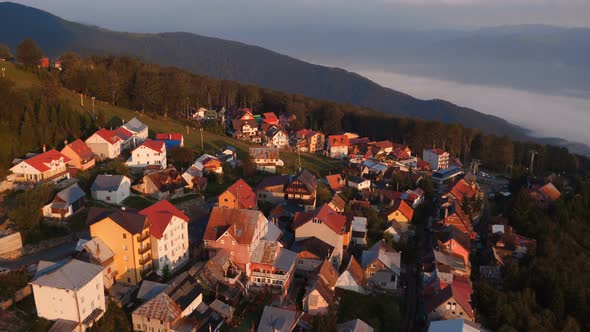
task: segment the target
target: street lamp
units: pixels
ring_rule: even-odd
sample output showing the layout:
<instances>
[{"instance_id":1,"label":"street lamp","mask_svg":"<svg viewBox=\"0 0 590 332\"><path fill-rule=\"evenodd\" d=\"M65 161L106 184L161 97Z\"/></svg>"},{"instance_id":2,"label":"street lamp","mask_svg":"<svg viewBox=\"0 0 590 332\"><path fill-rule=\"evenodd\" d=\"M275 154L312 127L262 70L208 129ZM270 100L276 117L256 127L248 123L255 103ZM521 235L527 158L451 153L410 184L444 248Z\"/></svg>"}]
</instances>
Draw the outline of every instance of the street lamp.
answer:
<instances>
[{"instance_id":1,"label":"street lamp","mask_svg":"<svg viewBox=\"0 0 590 332\"><path fill-rule=\"evenodd\" d=\"M2 77L5 78L5 72L6 68L4 67L2 67L1 71L2 69Z\"/></svg>"}]
</instances>

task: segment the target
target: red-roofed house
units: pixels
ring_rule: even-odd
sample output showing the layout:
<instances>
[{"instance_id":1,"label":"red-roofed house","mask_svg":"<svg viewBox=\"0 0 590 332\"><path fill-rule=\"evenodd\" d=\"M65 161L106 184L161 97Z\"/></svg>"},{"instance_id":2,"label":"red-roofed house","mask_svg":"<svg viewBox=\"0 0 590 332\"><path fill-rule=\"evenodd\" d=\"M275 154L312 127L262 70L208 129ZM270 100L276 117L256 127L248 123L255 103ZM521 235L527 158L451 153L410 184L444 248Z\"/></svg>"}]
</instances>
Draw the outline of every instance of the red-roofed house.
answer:
<instances>
[{"instance_id":1,"label":"red-roofed house","mask_svg":"<svg viewBox=\"0 0 590 332\"><path fill-rule=\"evenodd\" d=\"M10 170L15 176L14 181L17 182L31 183L56 182L70 177L67 165L70 161L70 159L53 148L52 150L39 154L24 160L11 168Z\"/></svg>"},{"instance_id":2,"label":"red-roofed house","mask_svg":"<svg viewBox=\"0 0 590 332\"><path fill-rule=\"evenodd\" d=\"M433 149L423 149L423 157L422 159L430 165L432 170L437 170L444 169L449 167L449 153L439 149L431 148Z\"/></svg>"},{"instance_id":3,"label":"red-roofed house","mask_svg":"<svg viewBox=\"0 0 590 332\"><path fill-rule=\"evenodd\" d=\"M407 204L404 200L399 200L394 203L392 207L386 210L385 215L388 221L395 221L401 226L402 232L407 231L408 225L412 220L414 211L411 206Z\"/></svg>"},{"instance_id":4,"label":"red-roofed house","mask_svg":"<svg viewBox=\"0 0 590 332\"><path fill-rule=\"evenodd\" d=\"M425 310L430 320L451 319L455 319L462 318L469 321L475 321L475 313L471 305L471 295L473 291L472 287L468 279L463 277L454 277L452 283L437 293L426 297L424 302Z\"/></svg>"},{"instance_id":5,"label":"red-roofed house","mask_svg":"<svg viewBox=\"0 0 590 332\"><path fill-rule=\"evenodd\" d=\"M162 275L162 268L167 265L172 272L186 263L189 258L188 225L189 218L183 212L179 210L168 201L164 199L140 211L139 213L148 217L151 222L150 226L152 259L158 275Z\"/></svg>"},{"instance_id":6,"label":"red-roofed house","mask_svg":"<svg viewBox=\"0 0 590 332\"><path fill-rule=\"evenodd\" d=\"M50 65L50 61L48 57L43 57L39 60L39 64L38 66L43 69L48 69Z\"/></svg>"},{"instance_id":7,"label":"red-roofed house","mask_svg":"<svg viewBox=\"0 0 590 332\"><path fill-rule=\"evenodd\" d=\"M263 113L263 122L273 125L277 125L279 124L279 120L274 112L266 112L268 113Z\"/></svg>"},{"instance_id":8,"label":"red-roofed house","mask_svg":"<svg viewBox=\"0 0 590 332\"><path fill-rule=\"evenodd\" d=\"M94 153L99 159L112 159L116 158L120 155L122 146L122 140L116 135L115 131L101 128L88 138L85 142L88 146Z\"/></svg>"},{"instance_id":9,"label":"red-roofed house","mask_svg":"<svg viewBox=\"0 0 590 332\"><path fill-rule=\"evenodd\" d=\"M184 146L184 139L182 134L178 133L159 133L157 134L156 135L156 140L171 141L176 141L180 142L178 146Z\"/></svg>"},{"instance_id":10,"label":"red-roofed house","mask_svg":"<svg viewBox=\"0 0 590 332\"><path fill-rule=\"evenodd\" d=\"M250 186L249 186L244 180L240 179L237 181L218 197L218 206L226 208L249 209L257 209L257 200L256 194Z\"/></svg>"},{"instance_id":11,"label":"red-roofed house","mask_svg":"<svg viewBox=\"0 0 590 332\"><path fill-rule=\"evenodd\" d=\"M343 246L346 241L344 237L350 237L350 233L346 233L346 216L336 213L328 204L324 204L312 211L306 212L297 212L295 215L293 225L295 232L296 241L301 241L311 237L315 237L324 242L334 247L332 263L338 268L342 259Z\"/></svg>"},{"instance_id":12,"label":"red-roofed house","mask_svg":"<svg viewBox=\"0 0 590 332\"><path fill-rule=\"evenodd\" d=\"M140 168L145 168L164 169L167 167L166 150L165 142L160 142L147 139L139 146L132 151L131 156L126 162L129 167Z\"/></svg>"},{"instance_id":13,"label":"red-roofed house","mask_svg":"<svg viewBox=\"0 0 590 332\"><path fill-rule=\"evenodd\" d=\"M129 149L134 146L134 133L130 131L124 127L118 127L118 128L114 130L116 136L120 138L122 143L121 144L121 149L125 150Z\"/></svg>"},{"instance_id":14,"label":"red-roofed house","mask_svg":"<svg viewBox=\"0 0 590 332\"><path fill-rule=\"evenodd\" d=\"M349 138L345 135L328 135L327 152L328 156L332 158L342 158L348 155Z\"/></svg>"},{"instance_id":15,"label":"red-roofed house","mask_svg":"<svg viewBox=\"0 0 590 332\"><path fill-rule=\"evenodd\" d=\"M95 163L95 157L92 151L84 141L78 139L73 142L67 145L61 150L61 154L69 158L70 158L69 167L75 168L83 171L94 167Z\"/></svg>"},{"instance_id":16,"label":"red-roofed house","mask_svg":"<svg viewBox=\"0 0 590 332\"><path fill-rule=\"evenodd\" d=\"M342 192L346 187L346 183L343 178L341 174L336 174L332 175L329 175L325 177L327 183L330 188L333 192L338 193Z\"/></svg>"}]
</instances>

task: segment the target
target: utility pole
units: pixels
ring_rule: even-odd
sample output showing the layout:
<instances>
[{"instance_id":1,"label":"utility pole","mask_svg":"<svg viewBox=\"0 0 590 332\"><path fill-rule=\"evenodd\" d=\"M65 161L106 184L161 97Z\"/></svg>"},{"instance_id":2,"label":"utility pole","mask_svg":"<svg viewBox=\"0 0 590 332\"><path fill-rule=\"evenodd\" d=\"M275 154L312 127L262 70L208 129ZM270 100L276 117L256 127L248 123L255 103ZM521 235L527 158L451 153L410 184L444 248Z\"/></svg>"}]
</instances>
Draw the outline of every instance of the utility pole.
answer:
<instances>
[{"instance_id":1,"label":"utility pole","mask_svg":"<svg viewBox=\"0 0 590 332\"><path fill-rule=\"evenodd\" d=\"M82 108L84 105L83 95L81 92L80 94L80 101Z\"/></svg>"},{"instance_id":2,"label":"utility pole","mask_svg":"<svg viewBox=\"0 0 590 332\"><path fill-rule=\"evenodd\" d=\"M92 101L92 106L93 120L96 120L95 111L94 103L95 99L95 96L93 96L91 97Z\"/></svg>"},{"instance_id":3,"label":"utility pole","mask_svg":"<svg viewBox=\"0 0 590 332\"><path fill-rule=\"evenodd\" d=\"M4 67L2 67L1 71L2 69L2 77L5 78L5 74L6 68Z\"/></svg>"},{"instance_id":4,"label":"utility pole","mask_svg":"<svg viewBox=\"0 0 590 332\"><path fill-rule=\"evenodd\" d=\"M530 167L529 171L531 175L533 174L534 158L536 154L537 154L539 153L535 151L531 151L531 158Z\"/></svg>"},{"instance_id":5,"label":"utility pole","mask_svg":"<svg viewBox=\"0 0 590 332\"><path fill-rule=\"evenodd\" d=\"M203 129L202 127L198 129L200 129L201 146L202 152L204 152L204 148L203 135Z\"/></svg>"}]
</instances>

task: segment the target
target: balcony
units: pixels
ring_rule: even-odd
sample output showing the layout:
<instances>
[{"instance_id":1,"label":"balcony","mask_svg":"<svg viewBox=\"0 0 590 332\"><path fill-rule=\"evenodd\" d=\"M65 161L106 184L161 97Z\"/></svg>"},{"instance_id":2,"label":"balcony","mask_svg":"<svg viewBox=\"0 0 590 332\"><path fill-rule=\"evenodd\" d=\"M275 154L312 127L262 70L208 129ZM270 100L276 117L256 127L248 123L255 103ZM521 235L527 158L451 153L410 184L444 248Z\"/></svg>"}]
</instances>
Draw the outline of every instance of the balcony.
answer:
<instances>
[{"instance_id":1,"label":"balcony","mask_svg":"<svg viewBox=\"0 0 590 332\"><path fill-rule=\"evenodd\" d=\"M139 262L140 265L144 265L150 262L151 262L152 258L151 255L147 255L145 258L141 258Z\"/></svg>"},{"instance_id":2,"label":"balcony","mask_svg":"<svg viewBox=\"0 0 590 332\"><path fill-rule=\"evenodd\" d=\"M138 238L138 242L143 242L149 239L150 238L150 234L148 233L142 233L144 234L140 234Z\"/></svg>"},{"instance_id":3,"label":"balcony","mask_svg":"<svg viewBox=\"0 0 590 332\"><path fill-rule=\"evenodd\" d=\"M142 255L151 250L151 246L152 245L148 244L143 246L139 248L138 249L138 254L141 255Z\"/></svg>"},{"instance_id":4,"label":"balcony","mask_svg":"<svg viewBox=\"0 0 590 332\"><path fill-rule=\"evenodd\" d=\"M252 276L255 277L260 277L278 280L286 280L288 276L288 275L277 274L258 272L252 272Z\"/></svg>"}]
</instances>

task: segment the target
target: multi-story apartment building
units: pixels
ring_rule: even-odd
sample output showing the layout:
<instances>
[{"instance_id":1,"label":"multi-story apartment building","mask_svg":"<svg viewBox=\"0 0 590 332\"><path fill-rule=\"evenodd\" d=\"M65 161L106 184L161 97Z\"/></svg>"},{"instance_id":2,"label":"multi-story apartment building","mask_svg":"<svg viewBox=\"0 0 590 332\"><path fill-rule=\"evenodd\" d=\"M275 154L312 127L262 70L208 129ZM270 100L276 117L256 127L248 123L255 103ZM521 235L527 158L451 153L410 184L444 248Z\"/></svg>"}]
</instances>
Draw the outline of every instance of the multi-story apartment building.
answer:
<instances>
[{"instance_id":1,"label":"multi-story apartment building","mask_svg":"<svg viewBox=\"0 0 590 332\"><path fill-rule=\"evenodd\" d=\"M449 153L440 149L431 148L433 149L423 149L423 160L428 163L433 171L439 170L441 169L445 169L449 167Z\"/></svg>"}]
</instances>

